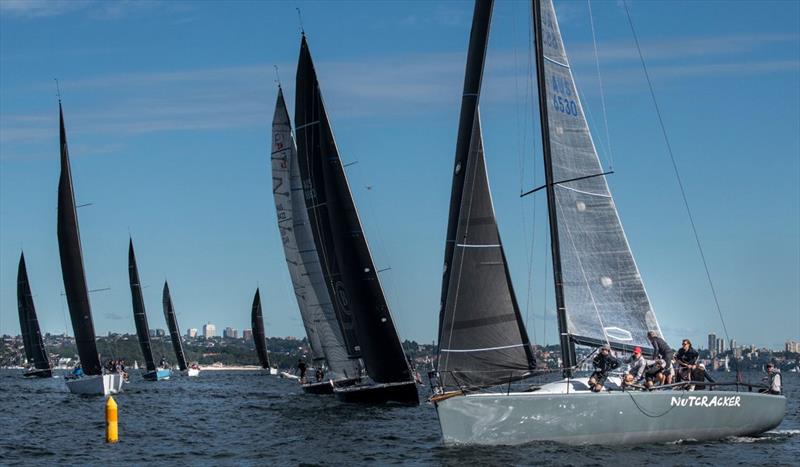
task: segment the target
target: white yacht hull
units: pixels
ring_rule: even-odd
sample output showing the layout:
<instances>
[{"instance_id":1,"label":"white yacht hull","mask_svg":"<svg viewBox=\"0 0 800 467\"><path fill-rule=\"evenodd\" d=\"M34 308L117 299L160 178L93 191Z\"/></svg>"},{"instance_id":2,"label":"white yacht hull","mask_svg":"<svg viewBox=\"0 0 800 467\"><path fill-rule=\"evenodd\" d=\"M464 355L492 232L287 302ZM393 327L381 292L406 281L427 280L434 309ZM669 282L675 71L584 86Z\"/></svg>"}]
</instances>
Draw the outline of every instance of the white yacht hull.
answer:
<instances>
[{"instance_id":1,"label":"white yacht hull","mask_svg":"<svg viewBox=\"0 0 800 467\"><path fill-rule=\"evenodd\" d=\"M537 441L549 441L567 444L632 444L669 442L688 439L705 440L760 434L779 425L786 411L786 397L749 392L662 390L649 392L635 391L616 391L596 393L571 388L569 394L564 390L568 384L564 381L549 384L534 392L482 393L459 395L442 399L435 403L445 444L514 445Z\"/></svg>"},{"instance_id":2,"label":"white yacht hull","mask_svg":"<svg viewBox=\"0 0 800 467\"><path fill-rule=\"evenodd\" d=\"M286 372L280 372L279 376L282 378L286 379L295 380L299 380L301 379L297 376Z\"/></svg>"},{"instance_id":3,"label":"white yacht hull","mask_svg":"<svg viewBox=\"0 0 800 467\"><path fill-rule=\"evenodd\" d=\"M189 377L198 377L200 373L200 370L197 368L190 368L186 370L186 375Z\"/></svg>"},{"instance_id":4,"label":"white yacht hull","mask_svg":"<svg viewBox=\"0 0 800 467\"><path fill-rule=\"evenodd\" d=\"M278 375L278 369L276 368L269 368L269 370L268 370L270 375Z\"/></svg>"},{"instance_id":5,"label":"white yacht hull","mask_svg":"<svg viewBox=\"0 0 800 467\"><path fill-rule=\"evenodd\" d=\"M75 379L65 379L67 387L71 393L85 395L107 395L120 393L122 389L123 378L121 374L104 374L106 375L86 376Z\"/></svg>"}]
</instances>

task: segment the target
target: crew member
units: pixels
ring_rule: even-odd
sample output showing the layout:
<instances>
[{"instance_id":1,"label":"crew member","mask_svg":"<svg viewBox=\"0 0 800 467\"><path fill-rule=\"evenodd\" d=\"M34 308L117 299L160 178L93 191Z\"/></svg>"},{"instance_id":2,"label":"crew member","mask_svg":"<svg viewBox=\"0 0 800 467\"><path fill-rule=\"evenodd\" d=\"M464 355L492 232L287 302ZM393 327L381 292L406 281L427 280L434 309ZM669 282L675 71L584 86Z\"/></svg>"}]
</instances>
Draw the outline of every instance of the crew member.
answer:
<instances>
[{"instance_id":1,"label":"crew member","mask_svg":"<svg viewBox=\"0 0 800 467\"><path fill-rule=\"evenodd\" d=\"M603 388L609 372L619 367L621 363L610 352L610 348L604 345L601 349L598 355L593 359L593 363L595 370L590 377L588 382L590 387L593 392L600 392Z\"/></svg>"}]
</instances>

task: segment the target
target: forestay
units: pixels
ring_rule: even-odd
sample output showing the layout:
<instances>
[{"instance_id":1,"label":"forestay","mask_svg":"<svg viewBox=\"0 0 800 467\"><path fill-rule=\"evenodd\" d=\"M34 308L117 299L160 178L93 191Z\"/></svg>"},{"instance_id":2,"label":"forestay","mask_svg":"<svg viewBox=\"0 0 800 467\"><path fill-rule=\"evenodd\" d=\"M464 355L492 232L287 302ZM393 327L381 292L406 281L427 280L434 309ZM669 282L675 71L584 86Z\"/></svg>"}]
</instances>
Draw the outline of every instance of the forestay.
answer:
<instances>
[{"instance_id":1,"label":"forestay","mask_svg":"<svg viewBox=\"0 0 800 467\"><path fill-rule=\"evenodd\" d=\"M330 370L335 374L334 379L352 377L359 375L358 356L349 356L323 276L306 209L294 138L288 113L280 86L272 126L272 152L271 156L273 188L278 224L287 264L301 316L315 360L319 366L325 359Z\"/></svg>"},{"instance_id":2,"label":"forestay","mask_svg":"<svg viewBox=\"0 0 800 467\"><path fill-rule=\"evenodd\" d=\"M476 108L469 154L465 171L450 278L439 341L439 373L443 386L469 388L492 386L528 375L535 365L527 335L513 289L504 251L496 222L484 157L479 112Z\"/></svg>"},{"instance_id":3,"label":"forestay","mask_svg":"<svg viewBox=\"0 0 800 467\"><path fill-rule=\"evenodd\" d=\"M553 6L552 0L542 0L540 20L542 29L545 81L539 84L546 89L550 144L563 286L567 323L566 331L575 342L591 345L609 344L618 349L629 350L634 346L649 347L645 332L660 329L623 230L600 163L585 117L565 51Z\"/></svg>"}]
</instances>

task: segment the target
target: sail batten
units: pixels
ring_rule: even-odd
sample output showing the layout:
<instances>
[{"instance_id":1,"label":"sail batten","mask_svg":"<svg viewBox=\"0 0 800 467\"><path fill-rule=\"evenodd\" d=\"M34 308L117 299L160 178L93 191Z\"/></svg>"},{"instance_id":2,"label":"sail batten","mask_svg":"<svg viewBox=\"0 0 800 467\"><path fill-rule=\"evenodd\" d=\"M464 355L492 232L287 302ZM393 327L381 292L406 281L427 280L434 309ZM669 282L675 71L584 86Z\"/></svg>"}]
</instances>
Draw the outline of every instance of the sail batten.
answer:
<instances>
[{"instance_id":1,"label":"sail batten","mask_svg":"<svg viewBox=\"0 0 800 467\"><path fill-rule=\"evenodd\" d=\"M646 331L660 329L645 290L606 180L583 110L559 28L552 0L540 0L537 28L541 30L542 78L538 84L546 97L539 105L546 106L546 137L549 144L549 168L553 180L569 180L554 185L547 194L552 198L551 211L555 209L555 230L561 289L563 298L563 318L559 323L561 332L574 342L589 345L607 344L620 349L629 350L636 346L649 347Z\"/></svg>"},{"instance_id":2,"label":"sail batten","mask_svg":"<svg viewBox=\"0 0 800 467\"><path fill-rule=\"evenodd\" d=\"M27 272L24 254L21 253L18 269L17 284L17 295L21 334L23 339L24 349L27 360L31 364L37 369L41 370L50 369L51 367L43 341L36 313Z\"/></svg>"},{"instance_id":3,"label":"sail batten","mask_svg":"<svg viewBox=\"0 0 800 467\"><path fill-rule=\"evenodd\" d=\"M75 200L62 106L59 101L60 137L60 160L61 168L58 189L57 230L60 260L65 293L78 352L83 372L88 375L100 375L102 370L97 349L84 268Z\"/></svg>"},{"instance_id":4,"label":"sail batten","mask_svg":"<svg viewBox=\"0 0 800 467\"><path fill-rule=\"evenodd\" d=\"M362 358L367 372L373 381L380 383L411 381L411 373L373 262L336 144L326 111L305 35L302 39L296 81L295 130L297 137L297 154L308 215L324 279L350 356Z\"/></svg>"},{"instance_id":5,"label":"sail batten","mask_svg":"<svg viewBox=\"0 0 800 467\"><path fill-rule=\"evenodd\" d=\"M132 239L129 239L129 245L128 258L129 280L131 292L133 313L136 331L139 344L146 366L148 372L156 371L156 365L153 356L145 307L143 297Z\"/></svg>"},{"instance_id":6,"label":"sail batten","mask_svg":"<svg viewBox=\"0 0 800 467\"><path fill-rule=\"evenodd\" d=\"M334 375L333 379L352 377L360 373L357 358L349 355L322 272L305 203L295 141L291 129L291 124L281 87L279 88L272 128L273 135L271 160L273 187L278 223L287 264L301 316L312 351L312 359L318 363L325 362Z\"/></svg>"},{"instance_id":7,"label":"sail batten","mask_svg":"<svg viewBox=\"0 0 800 467\"><path fill-rule=\"evenodd\" d=\"M167 323L173 347L180 370L184 371L188 369L186 358L183 348L181 336L169 288L167 281L165 281L162 294L162 302L165 319Z\"/></svg>"},{"instance_id":8,"label":"sail batten","mask_svg":"<svg viewBox=\"0 0 800 467\"><path fill-rule=\"evenodd\" d=\"M259 289L257 288L252 305L251 316L251 325L254 342L259 362L263 369L270 369L270 362L267 347L267 343L264 326L262 308Z\"/></svg>"}]
</instances>

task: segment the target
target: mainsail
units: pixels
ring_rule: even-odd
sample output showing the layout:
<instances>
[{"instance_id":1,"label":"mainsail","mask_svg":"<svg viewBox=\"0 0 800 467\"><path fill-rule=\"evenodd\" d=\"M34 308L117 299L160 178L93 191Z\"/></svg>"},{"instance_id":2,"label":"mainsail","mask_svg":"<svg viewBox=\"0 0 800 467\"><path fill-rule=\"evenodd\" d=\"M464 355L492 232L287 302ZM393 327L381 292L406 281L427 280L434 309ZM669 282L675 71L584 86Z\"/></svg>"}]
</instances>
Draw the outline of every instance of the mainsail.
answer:
<instances>
[{"instance_id":1,"label":"mainsail","mask_svg":"<svg viewBox=\"0 0 800 467\"><path fill-rule=\"evenodd\" d=\"M375 268L338 151L323 101L314 67L306 39L303 34L296 78L295 130L297 134L297 154L308 214L323 275L348 347L348 352L352 355L360 353L369 376L377 383L404 382L411 380L410 370Z\"/></svg>"},{"instance_id":2,"label":"mainsail","mask_svg":"<svg viewBox=\"0 0 800 467\"><path fill-rule=\"evenodd\" d=\"M646 336L647 330L658 330L659 326L646 293L607 184L583 111L557 22L552 0L537 0L533 5L539 4L538 12L534 11L535 25L541 32L541 50L544 76L538 85L546 90L546 103L539 103L546 108L546 124L552 174L552 189L548 192L554 199L556 226L565 319L559 332L566 333L576 343L590 345L608 344L617 349L630 350L635 346L650 347Z\"/></svg>"},{"instance_id":3,"label":"mainsail","mask_svg":"<svg viewBox=\"0 0 800 467\"><path fill-rule=\"evenodd\" d=\"M162 296L162 303L166 322L168 326L173 347L180 370L184 372L188 368L182 344L181 336L167 281L165 281Z\"/></svg>"},{"instance_id":4,"label":"mainsail","mask_svg":"<svg viewBox=\"0 0 800 467\"><path fill-rule=\"evenodd\" d=\"M259 289L257 288L252 305L251 318L252 333L259 361L263 369L271 368L267 349L267 345L262 313L262 309Z\"/></svg>"},{"instance_id":5,"label":"mainsail","mask_svg":"<svg viewBox=\"0 0 800 467\"><path fill-rule=\"evenodd\" d=\"M438 369L443 386L469 388L492 386L528 375L535 365L528 338L513 289L504 251L496 222L484 157L479 112L476 108L470 148L463 177L463 190L458 218L447 299L441 321Z\"/></svg>"},{"instance_id":6,"label":"mainsail","mask_svg":"<svg viewBox=\"0 0 800 467\"><path fill-rule=\"evenodd\" d=\"M60 133L60 157L61 169L58 188L57 232L61 266L65 292L77 348L83 371L88 375L100 375L102 371L95 340L95 335L84 269L76 209L62 107L59 101Z\"/></svg>"},{"instance_id":7,"label":"mainsail","mask_svg":"<svg viewBox=\"0 0 800 467\"><path fill-rule=\"evenodd\" d=\"M29 364L33 364L35 368L41 370L50 369L50 364L42 338L32 296L25 263L24 254L21 254L18 268L17 287L18 311L19 311L20 327L24 346L25 354Z\"/></svg>"},{"instance_id":8,"label":"mainsail","mask_svg":"<svg viewBox=\"0 0 800 467\"><path fill-rule=\"evenodd\" d=\"M314 360L320 364L323 360L327 362L329 369L339 377L353 377L359 374L357 355L350 357L323 276L304 199L295 143L282 90L279 86L272 128L273 135L271 155L273 190L279 227L286 259L299 309L310 344Z\"/></svg>"},{"instance_id":9,"label":"mainsail","mask_svg":"<svg viewBox=\"0 0 800 467\"><path fill-rule=\"evenodd\" d=\"M149 329L140 282L132 240L130 238L129 245L128 260L129 278L132 300L133 313L138 340L146 364L147 372L156 371L156 367L152 352L150 340Z\"/></svg>"}]
</instances>

